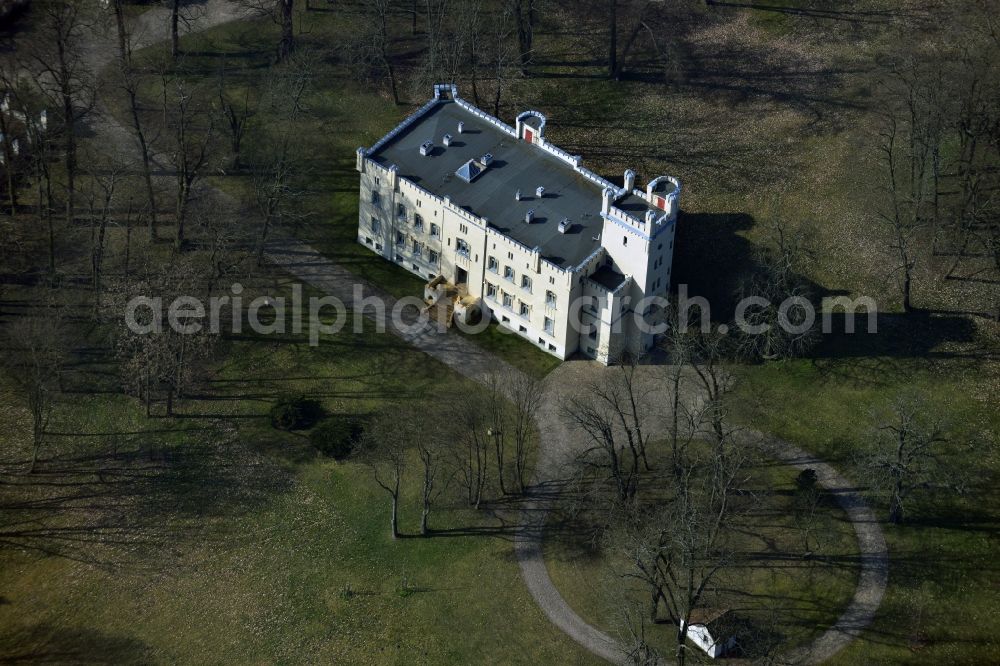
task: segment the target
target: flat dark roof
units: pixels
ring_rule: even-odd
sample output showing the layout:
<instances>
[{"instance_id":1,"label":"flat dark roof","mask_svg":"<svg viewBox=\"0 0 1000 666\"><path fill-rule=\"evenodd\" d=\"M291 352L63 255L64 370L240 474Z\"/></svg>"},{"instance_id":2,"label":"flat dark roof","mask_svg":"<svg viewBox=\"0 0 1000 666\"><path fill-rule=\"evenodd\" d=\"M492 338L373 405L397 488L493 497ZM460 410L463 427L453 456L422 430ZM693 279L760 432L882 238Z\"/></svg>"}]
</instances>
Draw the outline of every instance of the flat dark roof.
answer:
<instances>
[{"instance_id":1,"label":"flat dark roof","mask_svg":"<svg viewBox=\"0 0 1000 666\"><path fill-rule=\"evenodd\" d=\"M398 166L400 176L439 196L449 196L452 203L478 216L487 218L490 226L530 248L539 247L543 258L562 268L574 268L600 247L602 188L576 172L572 166L539 147L517 139L493 124L471 113L452 100L442 100L368 157L380 164ZM456 175L456 170L470 159L479 158L486 153L492 153L494 160L487 170L469 184ZM430 155L421 157L418 147L427 140L433 140L435 147ZM566 233L559 233L558 226L563 217L571 221ZM534 222L528 225L523 221L528 210L534 210ZM442 139L446 133L453 136L451 147L444 147ZM541 200L534 195L539 185L546 189ZM464 133L458 134L458 121L464 122ZM522 201L515 201L516 190L521 190Z\"/></svg>"},{"instance_id":2,"label":"flat dark roof","mask_svg":"<svg viewBox=\"0 0 1000 666\"><path fill-rule=\"evenodd\" d=\"M617 271L612 267L607 265L603 265L589 276L589 279L604 287L610 291L613 291L623 284L626 279L625 275Z\"/></svg>"}]
</instances>

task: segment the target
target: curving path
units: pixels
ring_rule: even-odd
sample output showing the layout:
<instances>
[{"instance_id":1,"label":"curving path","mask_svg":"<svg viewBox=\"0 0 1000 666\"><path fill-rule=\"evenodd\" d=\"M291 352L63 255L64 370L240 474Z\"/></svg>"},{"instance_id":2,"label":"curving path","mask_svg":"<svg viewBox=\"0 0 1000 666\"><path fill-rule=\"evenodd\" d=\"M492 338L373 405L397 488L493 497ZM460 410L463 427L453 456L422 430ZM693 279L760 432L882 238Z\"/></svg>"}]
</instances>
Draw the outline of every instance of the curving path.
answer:
<instances>
[{"instance_id":1,"label":"curving path","mask_svg":"<svg viewBox=\"0 0 1000 666\"><path fill-rule=\"evenodd\" d=\"M545 379L545 396L537 417L542 448L527 501L522 510L514 547L525 584L535 601L553 623L590 652L611 662L622 662L624 653L616 641L580 618L561 596L549 577L543 558L543 541L546 516L558 492L560 476L577 454L580 438L571 433L557 411L565 392L607 369L589 361L567 361ZM793 663L812 664L822 662L849 644L872 621L883 596L888 578L888 552L877 518L851 484L831 466L786 442L767 438L758 433L747 433L748 445L760 446L767 454L799 469L810 467L817 471L820 485L834 494L855 528L861 561L860 578L851 603L834 625L809 646L789 655ZM334 264L304 243L286 239L271 243L266 254L270 262L323 291L348 302L359 288L362 294L382 297L390 313L396 299ZM441 333L432 325L415 325L411 317L400 327L376 313L370 317L391 332L465 376L478 380L495 367L510 368L507 364L458 334ZM103 146L130 155L135 149L129 129L121 125L109 112L96 114L90 121L91 129ZM133 27L135 49L149 46L168 39L166 9L154 8L141 15ZM204 0L198 20L186 27L186 32L195 32L246 17L228 0ZM112 61L115 51L109 35L94 34L86 59L96 73ZM643 369L655 381L653 365Z\"/></svg>"},{"instance_id":2,"label":"curving path","mask_svg":"<svg viewBox=\"0 0 1000 666\"><path fill-rule=\"evenodd\" d=\"M534 599L553 623L591 652L613 662L623 662L624 652L616 641L580 618L562 597L550 578L544 561L543 544L546 515L555 497L554 486L575 455L578 438L569 432L558 412L558 400L566 391L581 386L600 373L610 371L592 362L567 361L547 376L546 400L538 415L538 425L544 448L537 466L528 503L523 513L515 550L526 583ZM791 664L816 664L825 661L849 644L872 622L885 592L888 576L888 553L884 536L877 518L853 485L830 465L787 442L767 437L759 432L747 431L742 436L744 445L759 447L766 455L798 469L813 468L817 473L819 484L834 496L851 521L857 539L860 563L859 580L850 603L835 623L810 645L783 656ZM645 382L656 382L661 369L654 366L644 366L639 369ZM691 391L693 381L685 383Z\"/></svg>"}]
</instances>

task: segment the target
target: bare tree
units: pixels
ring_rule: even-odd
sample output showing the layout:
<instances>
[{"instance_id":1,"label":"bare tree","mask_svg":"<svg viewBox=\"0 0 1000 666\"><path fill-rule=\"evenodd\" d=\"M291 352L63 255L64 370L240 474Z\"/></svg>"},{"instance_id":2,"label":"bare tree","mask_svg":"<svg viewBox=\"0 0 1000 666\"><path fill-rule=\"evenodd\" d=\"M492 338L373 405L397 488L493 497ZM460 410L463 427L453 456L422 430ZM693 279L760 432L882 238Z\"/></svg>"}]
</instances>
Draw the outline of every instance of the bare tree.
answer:
<instances>
[{"instance_id":1,"label":"bare tree","mask_svg":"<svg viewBox=\"0 0 1000 666\"><path fill-rule=\"evenodd\" d=\"M0 62L0 87L4 92L0 94L0 152L1 166L6 175L7 183L7 195L11 216L16 218L18 202L18 179L19 157L15 148L18 144L14 128L15 124L13 114L11 114L12 106L17 106L14 99L17 77L13 69L8 67L11 63L5 60Z\"/></svg>"},{"instance_id":2,"label":"bare tree","mask_svg":"<svg viewBox=\"0 0 1000 666\"><path fill-rule=\"evenodd\" d=\"M457 445L454 450L459 479L466 491L468 504L479 509L486 488L488 468L488 455L491 441L490 430L490 408L487 400L480 391L468 391L453 398L457 408L455 423Z\"/></svg>"},{"instance_id":3,"label":"bare tree","mask_svg":"<svg viewBox=\"0 0 1000 666\"><path fill-rule=\"evenodd\" d=\"M111 164L103 169L88 169L90 190L87 194L91 233L91 278L94 295L94 313L95 317L99 314L107 227L111 221L114 212L113 208L116 203L116 192L124 178L122 164ZM131 209L127 215L131 216Z\"/></svg>"},{"instance_id":4,"label":"bare tree","mask_svg":"<svg viewBox=\"0 0 1000 666\"><path fill-rule=\"evenodd\" d=\"M114 347L124 388L128 393L139 396L145 404L147 415L151 415L154 399L163 398L166 416L173 416L176 401L185 397L190 389L200 382L208 371L207 364L218 340L218 332L204 325L200 318L183 308L176 309L171 320L171 306L179 296L191 297L204 280L193 257L182 256L165 263L152 265L148 258L142 277L120 278L109 285L109 296L105 304L117 325ZM139 306L127 307L134 297L149 299ZM134 321L130 322L121 313L131 311Z\"/></svg>"},{"instance_id":5,"label":"bare tree","mask_svg":"<svg viewBox=\"0 0 1000 666\"><path fill-rule=\"evenodd\" d=\"M172 81L165 73L161 78L162 92L162 107L171 141L168 157L174 169L176 181L175 214L176 232L174 242L176 251L183 250L186 239L185 235L188 210L195 186L204 176L210 160L210 150L214 135L214 119L201 104L198 95L198 90L179 80Z\"/></svg>"},{"instance_id":6,"label":"bare tree","mask_svg":"<svg viewBox=\"0 0 1000 666\"><path fill-rule=\"evenodd\" d=\"M129 113L134 137L138 145L142 164L142 174L146 190L147 204L147 218L149 222L149 237L152 242L156 239L157 215L157 205L155 191L153 185L151 163L151 149L139 110L138 93L140 82L139 73L133 62L131 33L129 32L124 10L124 0L114 0L114 10L118 41L118 62L122 88L128 102ZM177 1L174 0L173 12L177 12ZM176 42L176 24L174 38Z\"/></svg>"},{"instance_id":7,"label":"bare tree","mask_svg":"<svg viewBox=\"0 0 1000 666\"><path fill-rule=\"evenodd\" d=\"M493 99L493 115L499 118L503 99L517 70L517 55L511 44L511 37L514 31L514 18L509 5L505 5L498 15L493 18L490 38L492 50L488 52L490 76L494 90Z\"/></svg>"},{"instance_id":8,"label":"bare tree","mask_svg":"<svg viewBox=\"0 0 1000 666\"><path fill-rule=\"evenodd\" d=\"M375 416L367 426L357 453L358 459L371 469L376 483L389 494L391 502L390 525L390 533L393 540L399 537L398 519L401 484L407 468L407 456L406 447L408 443L406 424L400 421L395 409L386 409Z\"/></svg>"},{"instance_id":9,"label":"bare tree","mask_svg":"<svg viewBox=\"0 0 1000 666\"><path fill-rule=\"evenodd\" d=\"M492 442L495 455L497 476L500 492L506 494L505 476L506 470L506 448L509 404L505 392L504 372L496 367L484 377L487 427L487 434Z\"/></svg>"},{"instance_id":10,"label":"bare tree","mask_svg":"<svg viewBox=\"0 0 1000 666\"><path fill-rule=\"evenodd\" d=\"M522 75L527 75L529 66L533 58L534 38L534 31L537 19L536 0L510 0L510 7L516 28L519 51L520 68Z\"/></svg>"},{"instance_id":11,"label":"bare tree","mask_svg":"<svg viewBox=\"0 0 1000 666\"><path fill-rule=\"evenodd\" d=\"M240 169L243 141L256 110L255 106L252 102L252 87L248 85L243 88L242 93L234 102L226 89L225 66L219 72L218 109L224 121L229 137L232 169Z\"/></svg>"},{"instance_id":12,"label":"bare tree","mask_svg":"<svg viewBox=\"0 0 1000 666\"><path fill-rule=\"evenodd\" d=\"M580 458L585 465L604 470L615 486L620 501L628 501L636 494L641 468L651 469L647 454L649 431L647 421L649 413L648 396L652 387L641 386L637 375L638 363L624 358L612 372L584 388L580 393L567 399L561 408L564 418L588 435L591 445Z\"/></svg>"},{"instance_id":13,"label":"bare tree","mask_svg":"<svg viewBox=\"0 0 1000 666\"><path fill-rule=\"evenodd\" d=\"M681 473L674 477L672 493L668 501L648 508L635 503L622 505L627 515L618 522L619 527L609 533L609 543L620 550L629 567L621 574L626 578L641 581L648 591L650 622L659 622L661 610L676 630L675 660L681 666L687 661L687 631L693 613L704 608L720 575L737 561L737 550L734 546L734 524L740 511L735 503L744 464L744 456L728 441L725 455L720 456L717 449L706 461L689 455L683 462Z\"/></svg>"},{"instance_id":14,"label":"bare tree","mask_svg":"<svg viewBox=\"0 0 1000 666\"><path fill-rule=\"evenodd\" d=\"M35 312L18 318L8 325L5 332L10 353L4 355L5 370L25 399L31 416L32 428L31 432L32 452L27 472L34 473L47 426L52 414L55 400L60 392L60 377L68 356L68 349L64 311L60 306L48 305Z\"/></svg>"},{"instance_id":15,"label":"bare tree","mask_svg":"<svg viewBox=\"0 0 1000 666\"><path fill-rule=\"evenodd\" d=\"M391 6L390 0L372 0L368 6L370 14L369 20L365 20L365 25L370 25L372 30L370 36L372 54L388 80L393 103L399 105L400 101L396 71L391 52L392 37L390 31L389 15Z\"/></svg>"},{"instance_id":16,"label":"bare tree","mask_svg":"<svg viewBox=\"0 0 1000 666\"><path fill-rule=\"evenodd\" d=\"M504 376L504 391L510 402L509 432L513 447L514 474L518 491L523 493L526 488L527 459L536 436L536 418L543 399L543 385L541 381L523 372L510 368Z\"/></svg>"},{"instance_id":17,"label":"bare tree","mask_svg":"<svg viewBox=\"0 0 1000 666\"><path fill-rule=\"evenodd\" d=\"M294 28L294 0L234 0L249 12L257 16L269 18L280 27L281 35L277 48L277 60L281 62L291 56L296 47Z\"/></svg>"},{"instance_id":18,"label":"bare tree","mask_svg":"<svg viewBox=\"0 0 1000 666\"><path fill-rule=\"evenodd\" d=\"M263 149L256 152L251 169L251 179L253 202L260 216L260 231L256 245L257 264L262 266L267 243L272 229L283 221L301 216L301 209L296 204L304 193L294 186L295 180L301 177L301 165L295 158L301 152L294 142L299 138L296 121L305 110L305 100L310 92L315 68L315 54L304 50L298 52L284 64L273 68L269 76L265 95L271 115L279 120L273 128L261 129Z\"/></svg>"},{"instance_id":19,"label":"bare tree","mask_svg":"<svg viewBox=\"0 0 1000 666\"><path fill-rule=\"evenodd\" d=\"M906 393L898 396L886 412L875 414L876 429L869 446L860 457L858 469L860 476L868 481L873 491L886 499L889 505L888 520L894 524L903 524L907 506L913 492L943 478L947 470L938 457L942 454L941 447L946 441L944 424L935 416L933 408L918 394Z\"/></svg>"},{"instance_id":20,"label":"bare tree","mask_svg":"<svg viewBox=\"0 0 1000 666\"><path fill-rule=\"evenodd\" d=\"M753 361L795 357L806 353L817 341L818 335L812 319L814 310L811 304L814 294L800 272L810 255L803 233L790 230L779 216L770 226L769 242L761 246L757 253L752 271L743 280L738 293L740 302L752 304L742 311L742 323L737 341L737 353L747 359Z\"/></svg>"},{"instance_id":21,"label":"bare tree","mask_svg":"<svg viewBox=\"0 0 1000 666\"><path fill-rule=\"evenodd\" d=\"M432 505L447 487L454 473L454 468L448 464L453 457L453 439L451 429L435 418L428 418L428 414L434 409L434 404L425 402L401 415L402 419L416 425L413 440L422 469L420 534L424 536L430 535L429 520Z\"/></svg>"},{"instance_id":22,"label":"bare tree","mask_svg":"<svg viewBox=\"0 0 1000 666\"><path fill-rule=\"evenodd\" d=\"M883 110L879 147L887 205L877 215L884 230L887 246L894 260L893 272L898 279L905 313L912 311L913 274L917 262L919 233L930 226L936 214L935 177L936 156L940 151L941 123L936 108L930 102L934 97L929 88L930 83L922 79L912 66L896 66L890 81L885 85L896 94L890 94Z\"/></svg>"},{"instance_id":23,"label":"bare tree","mask_svg":"<svg viewBox=\"0 0 1000 666\"><path fill-rule=\"evenodd\" d=\"M96 88L86 65L83 48L88 30L92 28L93 21L89 11L93 6L83 0L42 0L33 4L33 15L37 17L37 38L33 39L27 51L34 63L37 74L36 81L41 92L57 112L62 138L65 178L65 217L67 224L72 223L76 196L78 123L93 109L96 97Z\"/></svg>"}]
</instances>

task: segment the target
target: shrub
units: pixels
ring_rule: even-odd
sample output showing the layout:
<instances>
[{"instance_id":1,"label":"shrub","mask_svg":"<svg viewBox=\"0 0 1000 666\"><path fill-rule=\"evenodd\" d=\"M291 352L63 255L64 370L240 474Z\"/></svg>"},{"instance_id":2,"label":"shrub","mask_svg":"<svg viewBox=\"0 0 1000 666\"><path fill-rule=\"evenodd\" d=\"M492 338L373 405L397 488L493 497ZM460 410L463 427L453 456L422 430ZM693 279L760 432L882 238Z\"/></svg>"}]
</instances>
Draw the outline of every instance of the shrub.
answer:
<instances>
[{"instance_id":1,"label":"shrub","mask_svg":"<svg viewBox=\"0 0 1000 666\"><path fill-rule=\"evenodd\" d=\"M327 456L339 461L348 457L359 439L363 431L363 426L360 420L348 417L326 418L310 432L310 440L314 447Z\"/></svg>"},{"instance_id":2,"label":"shrub","mask_svg":"<svg viewBox=\"0 0 1000 666\"><path fill-rule=\"evenodd\" d=\"M816 486L818 479L816 471L810 467L801 471L796 478L796 484L800 490L807 491L812 490Z\"/></svg>"},{"instance_id":3,"label":"shrub","mask_svg":"<svg viewBox=\"0 0 1000 666\"><path fill-rule=\"evenodd\" d=\"M321 408L319 403L304 396L287 396L282 398L271 408L270 415L271 423L274 428L284 430L292 430L305 429L314 425L319 419L321 415Z\"/></svg>"}]
</instances>

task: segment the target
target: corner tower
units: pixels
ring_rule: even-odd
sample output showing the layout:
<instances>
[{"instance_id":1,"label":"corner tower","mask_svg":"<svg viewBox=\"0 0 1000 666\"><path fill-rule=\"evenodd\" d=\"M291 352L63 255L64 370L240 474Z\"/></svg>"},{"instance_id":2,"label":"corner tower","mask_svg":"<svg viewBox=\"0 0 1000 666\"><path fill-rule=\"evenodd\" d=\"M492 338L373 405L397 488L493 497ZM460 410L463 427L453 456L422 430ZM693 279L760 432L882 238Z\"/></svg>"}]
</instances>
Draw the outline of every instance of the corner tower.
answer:
<instances>
[{"instance_id":1,"label":"corner tower","mask_svg":"<svg viewBox=\"0 0 1000 666\"><path fill-rule=\"evenodd\" d=\"M640 294L634 294L632 298L665 294L669 290L673 246L681 184L678 179L668 176L660 176L649 182L643 190L634 188L635 173L628 169L624 175L624 186L617 190L606 188L603 193L601 215L604 221L601 242L608 255L622 272L631 276Z\"/></svg>"}]
</instances>

